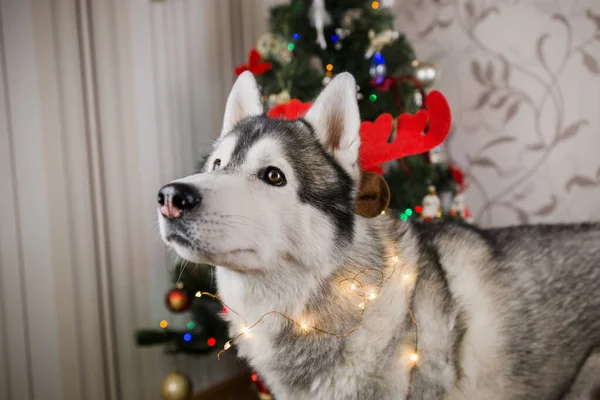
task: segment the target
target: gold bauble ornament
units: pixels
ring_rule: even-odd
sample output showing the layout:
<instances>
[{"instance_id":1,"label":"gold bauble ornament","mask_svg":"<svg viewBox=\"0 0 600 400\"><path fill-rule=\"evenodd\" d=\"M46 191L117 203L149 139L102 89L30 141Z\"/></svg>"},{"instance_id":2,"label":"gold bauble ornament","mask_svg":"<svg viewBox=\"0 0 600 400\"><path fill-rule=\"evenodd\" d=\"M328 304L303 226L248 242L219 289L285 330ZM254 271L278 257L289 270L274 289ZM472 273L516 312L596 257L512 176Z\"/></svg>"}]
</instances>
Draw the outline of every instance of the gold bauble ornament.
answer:
<instances>
[{"instance_id":1,"label":"gold bauble ornament","mask_svg":"<svg viewBox=\"0 0 600 400\"><path fill-rule=\"evenodd\" d=\"M190 379L183 374L177 371L174 371L169 374L163 379L161 387L161 398L164 400L189 400L192 394L192 385Z\"/></svg>"},{"instance_id":2,"label":"gold bauble ornament","mask_svg":"<svg viewBox=\"0 0 600 400\"><path fill-rule=\"evenodd\" d=\"M415 60L412 64L415 69L414 74L415 78L424 86L422 87L428 87L432 85L437 81L439 77L439 73L435 64L427 62L422 62Z\"/></svg>"},{"instance_id":3,"label":"gold bauble ornament","mask_svg":"<svg viewBox=\"0 0 600 400\"><path fill-rule=\"evenodd\" d=\"M342 14L341 21L341 25L344 30L352 31L354 27L354 23L359 20L362 16L363 10L359 8L355 8L353 9L349 9Z\"/></svg>"},{"instance_id":4,"label":"gold bauble ornament","mask_svg":"<svg viewBox=\"0 0 600 400\"><path fill-rule=\"evenodd\" d=\"M291 99L289 92L287 90L283 90L283 91L277 94L273 94L269 95L267 100L269 108L275 107L276 106L282 104L288 103Z\"/></svg>"},{"instance_id":5,"label":"gold bauble ornament","mask_svg":"<svg viewBox=\"0 0 600 400\"><path fill-rule=\"evenodd\" d=\"M278 57L279 61L283 64L288 64L292 61L293 55L291 51L286 47L285 47L280 50L279 49Z\"/></svg>"}]
</instances>

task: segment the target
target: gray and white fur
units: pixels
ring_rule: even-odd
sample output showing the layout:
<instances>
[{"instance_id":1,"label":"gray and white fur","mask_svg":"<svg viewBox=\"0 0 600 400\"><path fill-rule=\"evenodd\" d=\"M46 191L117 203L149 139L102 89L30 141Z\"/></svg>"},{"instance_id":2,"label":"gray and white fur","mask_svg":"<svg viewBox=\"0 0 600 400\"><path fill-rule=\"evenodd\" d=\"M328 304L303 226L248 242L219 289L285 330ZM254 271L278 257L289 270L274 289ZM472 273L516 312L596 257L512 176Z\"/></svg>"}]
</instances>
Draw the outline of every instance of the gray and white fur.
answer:
<instances>
[{"instance_id":1,"label":"gray and white fur","mask_svg":"<svg viewBox=\"0 0 600 400\"><path fill-rule=\"evenodd\" d=\"M353 77L346 73L338 75L323 91L304 118L294 121L268 119L263 113L256 81L248 72L237 79L227 102L222 133L203 171L166 185L159 194L159 222L163 240L185 259L216 265L220 298L243 317L227 313L232 338L267 312L275 310L335 334L357 329L344 337L331 336L309 328L307 332L285 319L272 314L236 341L237 351L267 383L277 399L405 399L410 394L411 399L598 399L600 387L600 226L596 224L530 226L485 230L462 224L423 224L400 221L384 215L369 220L354 213L360 174L358 159L360 120ZM369 268L360 283L374 283L389 276L375 299L367 300L362 313L359 298L340 290L339 282ZM409 314L409 305L418 324L418 360L413 370L410 356L415 348L415 327Z\"/></svg>"}]
</instances>

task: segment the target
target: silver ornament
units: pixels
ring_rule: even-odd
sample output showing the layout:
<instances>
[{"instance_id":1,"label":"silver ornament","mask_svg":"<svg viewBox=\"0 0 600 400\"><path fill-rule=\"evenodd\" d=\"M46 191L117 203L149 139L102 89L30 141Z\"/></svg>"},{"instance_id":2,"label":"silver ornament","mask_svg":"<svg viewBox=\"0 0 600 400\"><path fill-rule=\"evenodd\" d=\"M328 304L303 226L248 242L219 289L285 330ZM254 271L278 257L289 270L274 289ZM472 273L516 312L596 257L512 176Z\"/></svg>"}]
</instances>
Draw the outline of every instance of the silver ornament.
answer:
<instances>
[{"instance_id":1,"label":"silver ornament","mask_svg":"<svg viewBox=\"0 0 600 400\"><path fill-rule=\"evenodd\" d=\"M312 68L316 71L320 72L321 74L324 70L324 68L323 63L320 57L316 56L312 56L309 61L311 68Z\"/></svg>"},{"instance_id":2,"label":"silver ornament","mask_svg":"<svg viewBox=\"0 0 600 400\"><path fill-rule=\"evenodd\" d=\"M331 24L331 18L328 12L327 12L324 0L313 0L311 7L309 11L309 16L312 24L315 28L317 33L317 42L321 48L321 49L325 50L327 47L327 43L324 36L324 27Z\"/></svg>"},{"instance_id":3,"label":"silver ornament","mask_svg":"<svg viewBox=\"0 0 600 400\"><path fill-rule=\"evenodd\" d=\"M278 56L278 60L283 64L289 64L292 60L293 55L291 51L286 47L280 50Z\"/></svg>"},{"instance_id":4,"label":"silver ornament","mask_svg":"<svg viewBox=\"0 0 600 400\"><path fill-rule=\"evenodd\" d=\"M335 31L336 34L340 40L341 40L347 37L351 33L349 29L336 28Z\"/></svg>"},{"instance_id":5,"label":"silver ornament","mask_svg":"<svg viewBox=\"0 0 600 400\"><path fill-rule=\"evenodd\" d=\"M415 66L415 78L425 87L431 86L436 82L439 77L439 73L436 67L433 63L423 62L413 62L413 66Z\"/></svg>"},{"instance_id":6,"label":"silver ornament","mask_svg":"<svg viewBox=\"0 0 600 400\"><path fill-rule=\"evenodd\" d=\"M259 37L257 44L257 49L264 57L268 55L274 51L277 47L277 41L275 37L272 33L265 33Z\"/></svg>"},{"instance_id":7,"label":"silver ornament","mask_svg":"<svg viewBox=\"0 0 600 400\"><path fill-rule=\"evenodd\" d=\"M359 85L356 85L357 99L357 100L361 100L365 97L364 96L361 92L361 89Z\"/></svg>"},{"instance_id":8,"label":"silver ornament","mask_svg":"<svg viewBox=\"0 0 600 400\"><path fill-rule=\"evenodd\" d=\"M385 75L387 71L387 68L385 64L372 64L370 67L369 72L371 77L374 78L380 77Z\"/></svg>"},{"instance_id":9,"label":"silver ornament","mask_svg":"<svg viewBox=\"0 0 600 400\"><path fill-rule=\"evenodd\" d=\"M414 95L414 99L415 103L419 108L422 107L423 103L423 97L420 91L415 91Z\"/></svg>"},{"instance_id":10,"label":"silver ornament","mask_svg":"<svg viewBox=\"0 0 600 400\"><path fill-rule=\"evenodd\" d=\"M342 28L346 29L351 31L354 27L354 22L360 19L362 15L363 11L362 9L358 8L353 8L355 9L350 9L345 12L342 16L341 20L341 24Z\"/></svg>"}]
</instances>

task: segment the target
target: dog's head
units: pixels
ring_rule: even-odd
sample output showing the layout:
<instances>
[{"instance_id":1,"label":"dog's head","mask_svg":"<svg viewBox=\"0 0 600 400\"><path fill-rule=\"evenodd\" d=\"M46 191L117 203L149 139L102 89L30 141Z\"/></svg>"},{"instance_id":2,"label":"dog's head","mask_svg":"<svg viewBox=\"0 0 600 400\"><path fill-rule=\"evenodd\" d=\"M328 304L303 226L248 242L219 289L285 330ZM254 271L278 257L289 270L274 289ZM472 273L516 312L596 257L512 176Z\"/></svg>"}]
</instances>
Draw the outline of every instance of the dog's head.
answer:
<instances>
[{"instance_id":1,"label":"dog's head","mask_svg":"<svg viewBox=\"0 0 600 400\"><path fill-rule=\"evenodd\" d=\"M202 172L173 182L159 191L159 224L163 239L183 257L191 261L219 265L241 271L274 269L284 260L307 266L334 265L341 260L355 233L355 207L360 174L358 158L360 121L354 77L347 73L339 74L322 92L304 118L292 121L270 119L263 114L258 87L252 73L241 74L234 85L227 101L222 132Z\"/></svg>"}]
</instances>

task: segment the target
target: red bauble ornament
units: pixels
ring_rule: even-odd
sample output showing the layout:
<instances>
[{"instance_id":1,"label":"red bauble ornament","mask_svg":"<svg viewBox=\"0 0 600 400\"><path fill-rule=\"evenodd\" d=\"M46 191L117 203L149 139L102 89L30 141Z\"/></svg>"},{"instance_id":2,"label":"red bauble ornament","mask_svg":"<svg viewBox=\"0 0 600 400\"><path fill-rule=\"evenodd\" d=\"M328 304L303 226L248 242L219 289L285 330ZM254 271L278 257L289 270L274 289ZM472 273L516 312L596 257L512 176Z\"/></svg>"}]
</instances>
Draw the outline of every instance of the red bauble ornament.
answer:
<instances>
[{"instance_id":1,"label":"red bauble ornament","mask_svg":"<svg viewBox=\"0 0 600 400\"><path fill-rule=\"evenodd\" d=\"M251 378L253 382L254 382L259 393L259 396L261 400L273 399L273 398L267 387L262 382L256 373L252 373Z\"/></svg>"},{"instance_id":2,"label":"red bauble ornament","mask_svg":"<svg viewBox=\"0 0 600 400\"><path fill-rule=\"evenodd\" d=\"M189 309L190 303L187 293L183 289L177 288L173 288L166 293L165 300L165 304L169 310L175 313L183 312Z\"/></svg>"}]
</instances>

